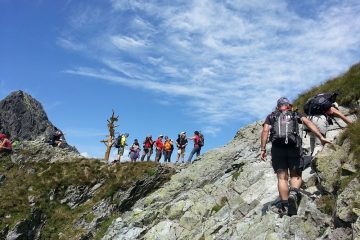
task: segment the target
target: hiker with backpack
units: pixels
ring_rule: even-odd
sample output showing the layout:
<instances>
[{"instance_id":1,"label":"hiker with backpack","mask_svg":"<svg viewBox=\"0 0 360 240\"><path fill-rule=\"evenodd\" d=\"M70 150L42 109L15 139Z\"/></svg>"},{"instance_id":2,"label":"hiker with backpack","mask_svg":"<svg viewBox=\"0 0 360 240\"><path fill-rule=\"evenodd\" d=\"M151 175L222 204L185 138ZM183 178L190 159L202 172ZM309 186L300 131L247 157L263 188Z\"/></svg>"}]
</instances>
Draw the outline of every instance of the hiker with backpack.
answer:
<instances>
[{"instance_id":1,"label":"hiker with backpack","mask_svg":"<svg viewBox=\"0 0 360 240\"><path fill-rule=\"evenodd\" d=\"M182 132L178 135L178 139L176 141L177 146L178 150L177 158L176 163L178 163L181 156L182 162L183 163L184 163L185 149L188 143L188 141L186 137L186 132Z\"/></svg>"},{"instance_id":2,"label":"hiker with backpack","mask_svg":"<svg viewBox=\"0 0 360 240\"><path fill-rule=\"evenodd\" d=\"M150 161L150 158L153 152L153 147L154 141L152 139L152 135L148 135L150 136L147 136L143 143L143 152L141 157L141 161L144 161L146 154L147 156L147 161Z\"/></svg>"},{"instance_id":3,"label":"hiker with backpack","mask_svg":"<svg viewBox=\"0 0 360 240\"><path fill-rule=\"evenodd\" d=\"M134 139L134 142L130 148L129 156L131 161L132 162L136 162L136 161L139 157L141 150L138 140L139 139Z\"/></svg>"},{"instance_id":4,"label":"hiker with backpack","mask_svg":"<svg viewBox=\"0 0 360 240\"><path fill-rule=\"evenodd\" d=\"M173 149L173 144L171 140L171 139L168 138L168 136L165 136L165 139L163 147L164 160L165 164L166 162L170 162L171 161L171 157Z\"/></svg>"},{"instance_id":5,"label":"hiker with backpack","mask_svg":"<svg viewBox=\"0 0 360 240\"><path fill-rule=\"evenodd\" d=\"M118 154L117 159L112 162L115 163L120 162L121 158L124 153L125 148L127 145L127 143L126 142L129 135L130 134L127 133L123 134L118 134L120 135L116 138L115 139L113 145L116 148L118 148Z\"/></svg>"},{"instance_id":6,"label":"hiker with backpack","mask_svg":"<svg viewBox=\"0 0 360 240\"><path fill-rule=\"evenodd\" d=\"M163 141L162 143L163 135L159 135L158 139L156 140L154 144L156 148L156 151L155 162L159 162L162 156L163 146Z\"/></svg>"},{"instance_id":7,"label":"hiker with backpack","mask_svg":"<svg viewBox=\"0 0 360 240\"><path fill-rule=\"evenodd\" d=\"M277 102L277 106L276 111L268 115L263 125L263 129L261 135L261 159L266 162L266 144L270 133L270 142L272 142L271 155L272 167L277 175L279 196L281 201L277 211L281 217L285 215L293 216L297 214L297 210L301 197L299 190L302 182L302 170L303 166L302 153L302 140L299 131L299 123L305 124L319 139L323 145L330 142L322 136L320 132L314 124L301 113L292 110L292 106L287 98L282 97ZM290 174L290 187L289 189L288 180Z\"/></svg>"},{"instance_id":8,"label":"hiker with backpack","mask_svg":"<svg viewBox=\"0 0 360 240\"><path fill-rule=\"evenodd\" d=\"M7 153L11 153L12 151L12 144L11 142L6 134L0 134L0 153L2 152Z\"/></svg>"},{"instance_id":9,"label":"hiker with backpack","mask_svg":"<svg viewBox=\"0 0 360 240\"><path fill-rule=\"evenodd\" d=\"M325 137L328 130L329 126L333 124L332 118L337 117L343 120L347 124L352 124L351 120L349 119L343 114L339 111L338 106L336 102L337 93L321 93L309 99L308 99L304 106L304 111L308 116L308 117L317 127L322 135ZM314 133L309 133L310 139L310 152L313 157L320 151L321 151L323 147L319 139L315 138ZM341 126L337 123L341 127Z\"/></svg>"},{"instance_id":10,"label":"hiker with backpack","mask_svg":"<svg viewBox=\"0 0 360 240\"><path fill-rule=\"evenodd\" d=\"M63 132L56 127L54 127L54 131L52 137L50 141L50 145L51 145L55 147L60 147L65 144L64 136Z\"/></svg>"},{"instance_id":11,"label":"hiker with backpack","mask_svg":"<svg viewBox=\"0 0 360 240\"><path fill-rule=\"evenodd\" d=\"M201 148L204 144L204 138L202 134L199 131L195 131L193 137L188 138L189 140L193 140L194 142L194 147L191 152L187 161L187 163L191 163L192 158L195 153L197 158L200 154Z\"/></svg>"}]
</instances>

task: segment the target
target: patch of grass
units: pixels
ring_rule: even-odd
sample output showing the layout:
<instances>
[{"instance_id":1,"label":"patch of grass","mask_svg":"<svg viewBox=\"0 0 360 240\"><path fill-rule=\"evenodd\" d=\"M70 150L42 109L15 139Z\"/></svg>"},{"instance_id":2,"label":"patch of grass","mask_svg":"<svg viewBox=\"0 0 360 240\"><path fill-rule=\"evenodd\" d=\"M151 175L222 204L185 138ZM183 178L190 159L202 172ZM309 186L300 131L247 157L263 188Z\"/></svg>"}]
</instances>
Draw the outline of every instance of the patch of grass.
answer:
<instances>
[{"instance_id":1,"label":"patch of grass","mask_svg":"<svg viewBox=\"0 0 360 240\"><path fill-rule=\"evenodd\" d=\"M212 212L216 213L222 209L225 205L228 200L227 197L222 197L219 204L217 204L214 206L213 207L211 211Z\"/></svg>"},{"instance_id":2,"label":"patch of grass","mask_svg":"<svg viewBox=\"0 0 360 240\"><path fill-rule=\"evenodd\" d=\"M317 200L316 204L320 211L324 213L332 216L333 212L334 212L335 208L336 201L334 197L330 195L325 195L321 197Z\"/></svg>"},{"instance_id":3,"label":"patch of grass","mask_svg":"<svg viewBox=\"0 0 360 240\"><path fill-rule=\"evenodd\" d=\"M236 171L232 173L232 180L235 181L237 180L240 175L240 171Z\"/></svg>"},{"instance_id":4,"label":"patch of grass","mask_svg":"<svg viewBox=\"0 0 360 240\"><path fill-rule=\"evenodd\" d=\"M156 174L159 164L152 162L130 163L124 163L112 166L97 160L80 160L65 162L60 162L50 163L45 161L36 163L32 162L27 162L19 164L12 163L10 157L6 156L0 156L0 174L5 175L6 179L0 186L0 230L7 224L11 229L19 220L31 218L31 207L27 199L32 195L35 199L35 207L41 210L46 217L46 222L42 230L41 239L58 239L61 232L61 238L68 239L74 239L75 236L80 236L84 233L78 229L74 229L73 225L85 212L91 212L92 207L99 201L111 197L116 192L120 190L126 190L130 187L137 181ZM75 209L71 209L68 205L59 203L64 198L66 189L70 186L87 186L91 187L102 181L102 186L94 193L93 197ZM92 214L87 214L84 221L91 222L95 216ZM50 193L53 193L54 199L50 201Z\"/></svg>"},{"instance_id":5,"label":"patch of grass","mask_svg":"<svg viewBox=\"0 0 360 240\"><path fill-rule=\"evenodd\" d=\"M101 223L99 228L98 229L94 238L94 240L98 240L102 239L105 234L107 230L110 226L113 221L119 216L116 215L114 215L106 219Z\"/></svg>"},{"instance_id":6,"label":"patch of grass","mask_svg":"<svg viewBox=\"0 0 360 240\"><path fill-rule=\"evenodd\" d=\"M360 172L356 172L358 173L355 173L349 176L343 178L339 183L339 188L338 192L340 193L344 191L344 190L349 184L353 179L358 178L360 177Z\"/></svg>"}]
</instances>

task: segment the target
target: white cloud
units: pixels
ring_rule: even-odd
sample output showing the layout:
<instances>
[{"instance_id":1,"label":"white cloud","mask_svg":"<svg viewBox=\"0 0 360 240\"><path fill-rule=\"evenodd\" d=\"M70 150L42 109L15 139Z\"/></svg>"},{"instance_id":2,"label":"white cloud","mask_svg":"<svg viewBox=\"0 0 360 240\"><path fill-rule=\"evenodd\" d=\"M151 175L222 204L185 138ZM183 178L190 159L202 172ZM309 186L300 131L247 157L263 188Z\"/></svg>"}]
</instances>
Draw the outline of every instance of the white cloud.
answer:
<instances>
[{"instance_id":1,"label":"white cloud","mask_svg":"<svg viewBox=\"0 0 360 240\"><path fill-rule=\"evenodd\" d=\"M180 1L162 2L111 0L111 9L96 9L92 13L87 6L84 13L76 19L73 30L76 34L80 25L88 38L84 38L81 43L76 44L66 38L59 38L59 45L68 49L77 49L81 48L105 65L100 69L75 66L65 72L114 82L131 87L138 87L175 96L188 96L189 115L202 114L204 120L208 125L207 132L216 134L220 126L230 120L238 119L249 121L263 117L274 105L277 97L284 96L293 98L302 91L344 71L353 63L359 60L360 32L360 2L353 0L312 4L311 14L302 9L298 9L291 3L281 0L275 0L270 4L264 0L255 0L250 2L236 1L216 1L204 0L184 2ZM96 15L98 19L85 27L81 23L90 16ZM97 29L95 34L91 35L91 24L95 27L99 22L103 23L101 30ZM124 53L132 57L127 59L123 57ZM108 12L102 15L98 12Z\"/></svg>"}]
</instances>

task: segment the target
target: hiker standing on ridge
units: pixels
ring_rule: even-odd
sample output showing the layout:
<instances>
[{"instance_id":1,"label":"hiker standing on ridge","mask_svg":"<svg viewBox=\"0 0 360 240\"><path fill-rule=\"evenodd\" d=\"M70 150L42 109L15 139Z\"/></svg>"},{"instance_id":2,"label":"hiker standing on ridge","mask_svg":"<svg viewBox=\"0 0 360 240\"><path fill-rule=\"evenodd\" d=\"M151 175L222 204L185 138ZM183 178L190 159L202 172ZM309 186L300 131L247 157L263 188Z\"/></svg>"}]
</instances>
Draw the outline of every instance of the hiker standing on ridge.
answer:
<instances>
[{"instance_id":1,"label":"hiker standing on ridge","mask_svg":"<svg viewBox=\"0 0 360 240\"><path fill-rule=\"evenodd\" d=\"M281 204L277 210L280 216L289 215L289 216L297 214L297 209L301 196L299 191L302 181L302 170L303 166L302 155L302 140L299 134L299 128L298 124L302 122L318 137L323 145L330 142L324 138L314 124L304 116L296 111L292 111L292 106L287 98L282 97L277 102L277 106L276 111L268 115L263 125L263 129L261 135L261 158L264 162L266 159L266 144L270 132L270 140L272 143L271 153L272 159L272 167L277 175L279 196L281 201ZM289 172L290 174L290 192L288 184Z\"/></svg>"},{"instance_id":2,"label":"hiker standing on ridge","mask_svg":"<svg viewBox=\"0 0 360 240\"><path fill-rule=\"evenodd\" d=\"M310 117L308 117L317 127L322 135L325 137L328 130L329 126L333 124L332 117L337 117L343 120L346 124L350 124L353 122L338 110L338 105L335 101L338 94L336 93L321 93L307 100L304 106L304 112ZM310 148L311 156L315 156L317 153L323 149L323 145L321 143L319 139L317 139L313 133L309 133L310 137Z\"/></svg>"},{"instance_id":3,"label":"hiker standing on ridge","mask_svg":"<svg viewBox=\"0 0 360 240\"><path fill-rule=\"evenodd\" d=\"M152 135L148 135L150 136L147 136L143 143L143 152L141 157L141 161L144 161L146 154L147 156L147 161L150 161L150 156L152 155L153 151L153 147L154 141L152 139Z\"/></svg>"},{"instance_id":4,"label":"hiker standing on ridge","mask_svg":"<svg viewBox=\"0 0 360 240\"><path fill-rule=\"evenodd\" d=\"M155 142L156 151L155 162L159 162L162 156L163 146L163 141L162 143L163 135L159 135L158 139Z\"/></svg>"},{"instance_id":5,"label":"hiker standing on ridge","mask_svg":"<svg viewBox=\"0 0 360 240\"><path fill-rule=\"evenodd\" d=\"M5 134L0 134L0 152L11 153L12 151L12 144L10 140L9 140L7 135Z\"/></svg>"},{"instance_id":6,"label":"hiker standing on ridge","mask_svg":"<svg viewBox=\"0 0 360 240\"><path fill-rule=\"evenodd\" d=\"M187 161L187 163L191 163L192 158L195 153L197 158L200 154L201 148L203 145L203 137L200 136L202 135L199 131L195 131L193 137L188 138L189 140L193 140L194 142L194 147L191 152Z\"/></svg>"},{"instance_id":7,"label":"hiker standing on ridge","mask_svg":"<svg viewBox=\"0 0 360 240\"><path fill-rule=\"evenodd\" d=\"M173 143L170 141L172 140L167 137L169 136L165 136L165 141L163 146L164 160L165 163L171 161L171 156L173 149Z\"/></svg>"},{"instance_id":8,"label":"hiker standing on ridge","mask_svg":"<svg viewBox=\"0 0 360 240\"><path fill-rule=\"evenodd\" d=\"M134 142L130 148L130 152L129 154L131 162L136 162L136 161L139 157L141 149L139 144L138 139L134 139Z\"/></svg>"},{"instance_id":9,"label":"hiker standing on ridge","mask_svg":"<svg viewBox=\"0 0 360 240\"><path fill-rule=\"evenodd\" d=\"M115 163L120 162L122 156L123 156L125 148L127 145L127 143L126 142L129 135L130 134L126 133L124 134L119 134L119 135L115 140L114 144L115 148L118 148L118 155L116 160L112 162Z\"/></svg>"},{"instance_id":10,"label":"hiker standing on ridge","mask_svg":"<svg viewBox=\"0 0 360 240\"><path fill-rule=\"evenodd\" d=\"M184 163L185 149L188 143L188 140L186 138L186 132L182 132L178 135L178 139L176 141L177 146L178 150L177 158L176 163L178 163L181 156L182 162L183 163Z\"/></svg>"}]
</instances>

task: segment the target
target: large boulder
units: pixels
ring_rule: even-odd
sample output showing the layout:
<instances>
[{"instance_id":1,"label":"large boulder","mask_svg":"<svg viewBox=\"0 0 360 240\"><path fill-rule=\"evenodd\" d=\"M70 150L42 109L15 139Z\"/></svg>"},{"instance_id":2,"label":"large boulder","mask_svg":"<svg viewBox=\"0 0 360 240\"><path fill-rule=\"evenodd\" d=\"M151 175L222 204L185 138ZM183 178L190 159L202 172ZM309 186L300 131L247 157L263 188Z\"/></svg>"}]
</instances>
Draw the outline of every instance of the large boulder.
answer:
<instances>
[{"instance_id":1,"label":"large boulder","mask_svg":"<svg viewBox=\"0 0 360 240\"><path fill-rule=\"evenodd\" d=\"M54 128L53 124L49 121L47 115L42 107L41 103L28 94L22 91L13 92L0 102L0 132L4 133L8 133L12 139L17 139L21 141L26 140L34 140L40 137L47 139L50 137Z\"/></svg>"}]
</instances>

